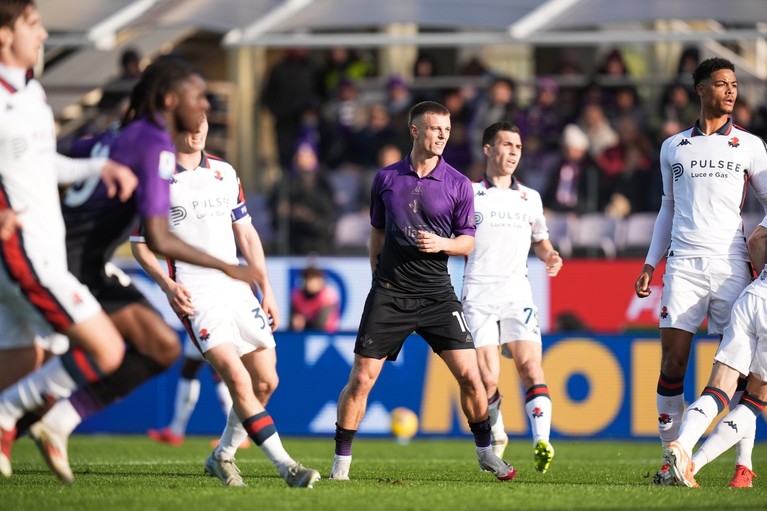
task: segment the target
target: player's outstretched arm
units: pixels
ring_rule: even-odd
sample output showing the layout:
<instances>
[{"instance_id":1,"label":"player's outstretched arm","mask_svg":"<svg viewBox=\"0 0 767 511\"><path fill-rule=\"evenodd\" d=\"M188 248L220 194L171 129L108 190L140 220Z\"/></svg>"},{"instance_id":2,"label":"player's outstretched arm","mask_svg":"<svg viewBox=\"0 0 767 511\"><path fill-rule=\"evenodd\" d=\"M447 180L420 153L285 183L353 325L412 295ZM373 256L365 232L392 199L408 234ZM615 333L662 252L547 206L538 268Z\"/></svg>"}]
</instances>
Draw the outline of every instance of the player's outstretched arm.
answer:
<instances>
[{"instance_id":1,"label":"player's outstretched arm","mask_svg":"<svg viewBox=\"0 0 767 511\"><path fill-rule=\"evenodd\" d=\"M150 249L169 258L175 259L199 266L202 266L219 270L231 277L250 284L255 276L253 270L248 266L236 264L228 264L188 244L168 230L168 218L164 216L154 216L143 219L145 230L145 238Z\"/></svg>"}]
</instances>

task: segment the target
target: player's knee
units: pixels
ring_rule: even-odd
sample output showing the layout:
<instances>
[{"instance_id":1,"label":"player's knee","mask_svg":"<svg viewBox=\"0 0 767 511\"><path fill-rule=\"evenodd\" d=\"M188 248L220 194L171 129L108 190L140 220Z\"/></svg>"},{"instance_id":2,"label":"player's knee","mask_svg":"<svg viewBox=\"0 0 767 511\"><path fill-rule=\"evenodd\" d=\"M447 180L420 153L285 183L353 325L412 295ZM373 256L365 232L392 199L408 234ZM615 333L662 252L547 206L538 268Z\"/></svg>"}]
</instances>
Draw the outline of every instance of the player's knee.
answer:
<instances>
[{"instance_id":1,"label":"player's knee","mask_svg":"<svg viewBox=\"0 0 767 511\"><path fill-rule=\"evenodd\" d=\"M543 382L543 372L540 363L534 360L526 361L519 366L519 376L528 387Z\"/></svg>"},{"instance_id":2,"label":"player's knee","mask_svg":"<svg viewBox=\"0 0 767 511\"><path fill-rule=\"evenodd\" d=\"M92 355L96 363L103 374L110 374L118 369L118 368L122 362L125 352L125 348L123 344L121 344L106 350L102 350L98 353Z\"/></svg>"},{"instance_id":3,"label":"player's knee","mask_svg":"<svg viewBox=\"0 0 767 511\"><path fill-rule=\"evenodd\" d=\"M482 373L482 382L485 389L497 389L499 382L499 378L495 375Z\"/></svg>"},{"instance_id":4,"label":"player's knee","mask_svg":"<svg viewBox=\"0 0 767 511\"><path fill-rule=\"evenodd\" d=\"M664 357L661 364L661 369L662 373L671 378L676 378L683 377L686 373L688 361L683 357L670 354Z\"/></svg>"},{"instance_id":5,"label":"player's knee","mask_svg":"<svg viewBox=\"0 0 767 511\"><path fill-rule=\"evenodd\" d=\"M276 373L262 378L254 384L254 389L256 396L262 404L265 404L269 399L276 389L279 383L279 378Z\"/></svg>"},{"instance_id":6,"label":"player's knee","mask_svg":"<svg viewBox=\"0 0 767 511\"><path fill-rule=\"evenodd\" d=\"M182 349L177 337L169 328L168 331L157 336L157 341L154 359L157 363L166 367L170 367L181 355Z\"/></svg>"},{"instance_id":7,"label":"player's knee","mask_svg":"<svg viewBox=\"0 0 767 511\"><path fill-rule=\"evenodd\" d=\"M233 398L246 396L249 393L253 392L253 384L250 376L244 368L227 371L222 377L226 383Z\"/></svg>"}]
</instances>

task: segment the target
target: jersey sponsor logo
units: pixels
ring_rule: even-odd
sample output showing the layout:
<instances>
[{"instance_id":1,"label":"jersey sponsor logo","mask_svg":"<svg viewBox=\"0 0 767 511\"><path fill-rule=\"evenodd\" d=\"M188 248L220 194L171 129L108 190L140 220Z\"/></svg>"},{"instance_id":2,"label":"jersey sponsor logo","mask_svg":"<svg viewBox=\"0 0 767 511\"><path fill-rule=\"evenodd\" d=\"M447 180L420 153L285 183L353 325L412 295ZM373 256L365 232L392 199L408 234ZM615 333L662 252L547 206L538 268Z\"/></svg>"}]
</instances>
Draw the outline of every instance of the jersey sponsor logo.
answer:
<instances>
[{"instance_id":1,"label":"jersey sponsor logo","mask_svg":"<svg viewBox=\"0 0 767 511\"><path fill-rule=\"evenodd\" d=\"M170 218L172 225L177 226L187 217L187 213L186 209L180 206L174 206L170 208Z\"/></svg>"},{"instance_id":2,"label":"jersey sponsor logo","mask_svg":"<svg viewBox=\"0 0 767 511\"><path fill-rule=\"evenodd\" d=\"M721 160L716 161L714 160L691 160L690 163L691 171L696 169L712 171L729 171L737 173L742 171L742 164L737 162ZM727 177L727 174L720 173L712 174L708 177Z\"/></svg>"},{"instance_id":3,"label":"jersey sponsor logo","mask_svg":"<svg viewBox=\"0 0 767 511\"><path fill-rule=\"evenodd\" d=\"M728 141L728 145L731 147L736 148L740 146L739 140L737 137L733 137Z\"/></svg>"},{"instance_id":4,"label":"jersey sponsor logo","mask_svg":"<svg viewBox=\"0 0 767 511\"><path fill-rule=\"evenodd\" d=\"M679 180L683 174L684 172L684 168L682 164L680 163L676 163L672 165L672 171L674 179L675 182Z\"/></svg>"},{"instance_id":5,"label":"jersey sponsor logo","mask_svg":"<svg viewBox=\"0 0 767 511\"><path fill-rule=\"evenodd\" d=\"M482 223L484 219L484 217L481 212L476 212L475 210L474 218L475 224L478 225Z\"/></svg>"},{"instance_id":6,"label":"jersey sponsor logo","mask_svg":"<svg viewBox=\"0 0 767 511\"><path fill-rule=\"evenodd\" d=\"M159 158L158 173L161 178L169 180L173 175L175 171L176 165L175 154L170 151L161 151Z\"/></svg>"},{"instance_id":7,"label":"jersey sponsor logo","mask_svg":"<svg viewBox=\"0 0 767 511\"><path fill-rule=\"evenodd\" d=\"M690 139L684 138L677 144L677 147L681 146L690 145L691 145Z\"/></svg>"}]
</instances>

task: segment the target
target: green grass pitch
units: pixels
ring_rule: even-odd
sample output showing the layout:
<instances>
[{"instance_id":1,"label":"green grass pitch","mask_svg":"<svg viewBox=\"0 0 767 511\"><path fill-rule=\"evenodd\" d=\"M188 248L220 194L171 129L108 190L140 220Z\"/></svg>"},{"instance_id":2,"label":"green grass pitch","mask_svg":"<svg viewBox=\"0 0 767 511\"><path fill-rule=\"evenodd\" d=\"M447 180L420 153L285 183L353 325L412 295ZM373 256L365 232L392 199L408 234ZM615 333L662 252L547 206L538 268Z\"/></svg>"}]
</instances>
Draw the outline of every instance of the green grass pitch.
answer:
<instances>
[{"instance_id":1,"label":"green grass pitch","mask_svg":"<svg viewBox=\"0 0 767 511\"><path fill-rule=\"evenodd\" d=\"M355 440L351 482L327 480L333 452L333 439L283 439L288 451L303 464L319 469L323 477L312 490L287 488L257 447L241 451L236 459L249 488L223 488L217 479L203 475L202 466L210 450L209 438L189 438L181 448L160 445L140 436L74 436L70 443L70 457L77 481L71 487L62 486L47 469L30 439L19 439L13 450L14 477L0 480L0 510L9 511L214 510L343 510L368 511L432 510L621 509L734 509L767 509L767 450L758 443L754 451L755 471L763 475L751 489L731 489L726 486L732 473L733 454L729 454L706 467L698 476L702 489L651 486L650 475L660 463L660 448L656 442L555 441L556 455L549 474L538 474L532 467L532 449L530 441L511 442L506 457L520 472L513 482L501 482L479 471L471 439L453 440L418 440L403 446L390 439Z\"/></svg>"}]
</instances>

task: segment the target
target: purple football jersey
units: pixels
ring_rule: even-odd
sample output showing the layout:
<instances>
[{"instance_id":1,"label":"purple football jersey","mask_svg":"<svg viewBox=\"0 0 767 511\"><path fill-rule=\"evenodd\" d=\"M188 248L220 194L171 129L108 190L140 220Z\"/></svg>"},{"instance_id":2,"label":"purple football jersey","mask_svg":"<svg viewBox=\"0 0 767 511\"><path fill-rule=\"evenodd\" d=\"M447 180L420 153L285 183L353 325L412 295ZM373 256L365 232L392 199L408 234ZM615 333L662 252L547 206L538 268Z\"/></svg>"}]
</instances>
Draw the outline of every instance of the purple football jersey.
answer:
<instances>
[{"instance_id":1,"label":"purple football jersey","mask_svg":"<svg viewBox=\"0 0 767 511\"><path fill-rule=\"evenodd\" d=\"M131 168L140 181L135 193L136 209L142 219L159 216L167 217L169 212L169 180L175 169L175 148L169 132L144 118L129 123L113 143L109 154L110 158Z\"/></svg>"},{"instance_id":2,"label":"purple football jersey","mask_svg":"<svg viewBox=\"0 0 767 511\"><path fill-rule=\"evenodd\" d=\"M419 252L415 240L418 230L433 232L442 237L465 235L474 236L475 231L473 194L470 180L441 159L431 174L421 178L413 170L408 156L399 162L382 169L375 176L371 191L371 223L374 228L385 229L385 240L374 277L381 292L399 295L433 295L452 289L447 268L448 257L445 253L430 254Z\"/></svg>"}]
</instances>

